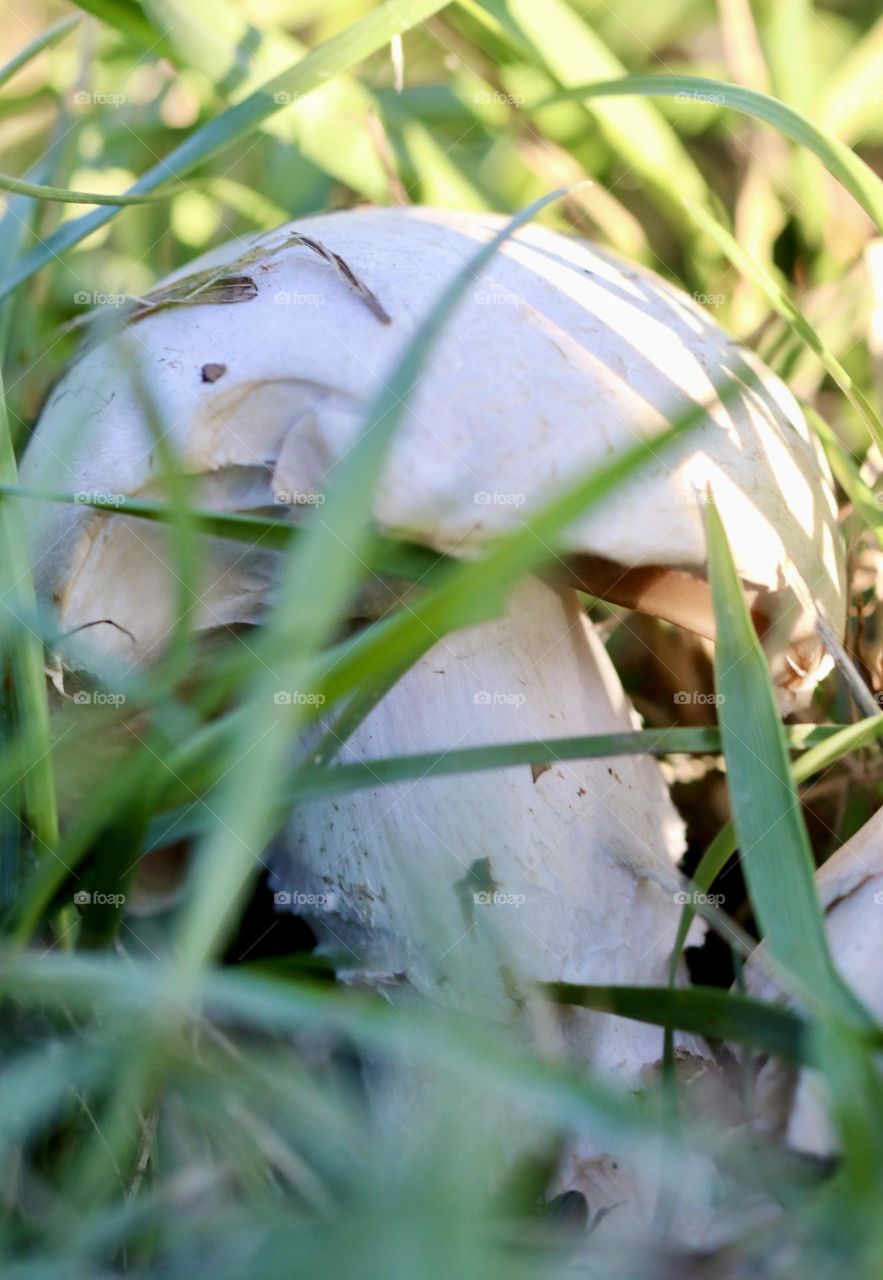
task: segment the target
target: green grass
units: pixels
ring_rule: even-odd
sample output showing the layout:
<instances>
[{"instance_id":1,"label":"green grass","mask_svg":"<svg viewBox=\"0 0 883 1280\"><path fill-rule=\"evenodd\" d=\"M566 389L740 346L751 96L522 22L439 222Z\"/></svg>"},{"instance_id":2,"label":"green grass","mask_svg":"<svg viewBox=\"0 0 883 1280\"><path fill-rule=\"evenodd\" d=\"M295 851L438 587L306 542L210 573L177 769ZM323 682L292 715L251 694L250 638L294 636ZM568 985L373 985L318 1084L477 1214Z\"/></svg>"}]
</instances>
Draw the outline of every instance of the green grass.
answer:
<instances>
[{"instance_id":1,"label":"green grass","mask_svg":"<svg viewBox=\"0 0 883 1280\"><path fill-rule=\"evenodd\" d=\"M872 5L754 3L741 9L741 46L711 0L609 8L592 0L277 0L273 3L91 0L76 7L51 2L45 30L0 16L9 47L0 71L0 334L5 392L0 428L0 897L2 912L0 1106L0 1267L17 1280L85 1280L129 1274L165 1280L310 1277L547 1280L583 1273L609 1280L686 1272L673 1223L704 1196L715 1200L727 1254L690 1260L696 1275L877 1278L883 1242L883 1093L877 1073L881 1030L843 982L828 950L813 868L878 808L883 715L860 719L837 675L826 680L803 724L783 724L716 508L706 506L709 573L719 637L710 678L707 651L661 624L636 634L624 613L587 601L646 724L632 732L438 749L337 764L338 747L434 639L500 615L517 580L549 564L569 525L639 475L650 450L642 443L576 483L473 561L458 561L377 534L370 513L390 440L464 290L528 218L623 248L714 308L715 319L771 356L803 401L838 479L848 533L876 566L881 533L874 449L883 439L866 312L850 291L867 241L883 230L882 23ZM162 662L118 679L125 709L76 703L47 679L65 645L31 585L25 533L45 505L80 501L70 491L34 492L19 485L17 463L46 395L81 339L79 292L138 296L210 245L326 209L405 200L501 211L512 219L437 302L367 413L358 442L336 474L320 520L296 529L274 516L223 515L198 507L142 387L168 499L92 502L168 530L178 584L172 640ZM255 895L264 852L293 805L327 805L365 789L423 787L510 767L649 754L663 759L692 836L670 988L555 984L536 995L540 1019L577 1007L658 1026L672 1068L674 1030L728 1044L729 1087L750 1109L756 1053L814 1070L824 1079L842 1151L837 1161L812 1163L727 1122L728 1101L695 1092L681 1066L629 1094L595 1071L427 1002L347 988ZM639 1152L660 1196L651 1229L574 1236L540 1202L560 1145L575 1133L598 1150ZM263 627L239 643L205 647L190 626L198 570L209 534L281 552L281 592ZM695 913L737 953L762 938L769 968L797 1003L788 1007L733 992L711 946L690 959L704 969L695 987L673 982ZM139 856L175 837L195 852L183 896L138 918L111 902L74 910L75 891L131 896ZM374 573L420 584L406 607L343 639L340 627L357 588ZM720 698L716 719L678 720L668 688L676 652ZM871 655L883 622L868 566L855 578L865 615L851 635ZM694 407L652 441L655 458L694 430L703 413ZM273 706L278 687L321 691L323 737L314 705ZM389 44L403 35L404 85L397 89ZM758 1197L783 1206L782 1219L757 1216ZM726 910L700 898L724 886Z\"/></svg>"}]
</instances>

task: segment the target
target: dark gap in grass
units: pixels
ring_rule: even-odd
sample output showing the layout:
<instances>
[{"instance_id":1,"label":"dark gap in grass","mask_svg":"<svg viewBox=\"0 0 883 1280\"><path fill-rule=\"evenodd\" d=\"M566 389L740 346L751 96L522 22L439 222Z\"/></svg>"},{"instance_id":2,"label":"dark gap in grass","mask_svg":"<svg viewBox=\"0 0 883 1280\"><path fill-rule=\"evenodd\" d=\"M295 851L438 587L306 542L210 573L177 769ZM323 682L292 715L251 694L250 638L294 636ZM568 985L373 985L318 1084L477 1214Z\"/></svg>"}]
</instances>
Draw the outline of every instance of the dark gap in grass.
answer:
<instances>
[{"instance_id":1,"label":"dark gap in grass","mask_svg":"<svg viewBox=\"0 0 883 1280\"><path fill-rule=\"evenodd\" d=\"M265 873L256 884L222 959L224 965L234 965L242 963L257 964L269 960L276 960L305 955L314 951L318 939L306 920L290 912L280 911L275 907L273 891L269 883L269 873Z\"/></svg>"}]
</instances>

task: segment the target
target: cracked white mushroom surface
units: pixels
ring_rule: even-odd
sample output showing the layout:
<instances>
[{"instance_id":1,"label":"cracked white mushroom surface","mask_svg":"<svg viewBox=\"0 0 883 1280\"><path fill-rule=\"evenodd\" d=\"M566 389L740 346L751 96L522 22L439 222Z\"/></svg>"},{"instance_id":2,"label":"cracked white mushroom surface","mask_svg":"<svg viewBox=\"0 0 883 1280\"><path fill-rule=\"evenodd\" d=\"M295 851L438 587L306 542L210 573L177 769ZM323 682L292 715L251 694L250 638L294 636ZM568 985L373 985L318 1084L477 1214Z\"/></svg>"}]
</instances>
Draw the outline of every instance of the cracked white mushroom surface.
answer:
<instances>
[{"instance_id":1,"label":"cracked white mushroom surface","mask_svg":"<svg viewBox=\"0 0 883 1280\"><path fill-rule=\"evenodd\" d=\"M464 557L513 526L575 478L697 404L710 406L702 425L569 531L563 547L574 577L599 594L711 634L701 503L709 486L719 506L786 706L803 701L826 666L809 611L794 605L785 574L795 570L839 634L845 617L842 559L834 500L825 463L789 391L682 291L578 238L530 226L511 239L470 289L437 345L397 432L375 501L376 522L385 532ZM21 469L24 482L39 488L148 497L162 494L162 468L142 403L147 388L156 420L187 472L206 477L204 501L225 510L289 504L296 515L314 503L359 430L362 412L442 288L502 223L497 216L411 208L357 210L318 216L211 252L186 272L213 269L249 281L240 302L170 304L135 321L79 358L51 395ZM78 653L140 661L159 653L173 609L162 530L80 508L54 507L35 520L34 557L39 587L57 603L62 631L108 615L128 632L100 626L83 636ZM266 583L261 563L217 550L198 624L252 620ZM314 250L285 242L296 230L336 252L380 299L388 324ZM106 602L101 595L125 539L129 577L150 579L149 607L137 590ZM729 376L742 377L740 391L722 406L713 389Z\"/></svg>"},{"instance_id":2,"label":"cracked white mushroom surface","mask_svg":"<svg viewBox=\"0 0 883 1280\"><path fill-rule=\"evenodd\" d=\"M883 810L879 811L823 864L815 878L824 913L830 952L844 979L876 1019L883 1023L883 869ZM818 1072L805 1068L798 1071L776 1058L760 1066L757 1084L757 1117L760 1127L783 1138L792 1148L819 1156L831 1155L837 1148L837 1140L829 1116L824 1082ZM762 947L745 968L746 986L751 995L766 1000L782 999L776 985L764 968Z\"/></svg>"},{"instance_id":3,"label":"cracked white mushroom surface","mask_svg":"<svg viewBox=\"0 0 883 1280\"><path fill-rule=\"evenodd\" d=\"M446 776L371 788L296 808L277 844L275 886L314 927L321 943L357 979L408 984L439 1002L516 1025L531 986L539 982L664 983L679 916L675 860L683 850L683 829L655 759L633 756L512 767L485 773ZM340 748L340 762L477 745L634 730L639 724L603 646L572 591L559 592L535 578L516 587L505 617L445 637L405 674ZM560 1034L579 1041L580 1057L617 1074L659 1059L663 1038L659 1028L575 1009L560 1019Z\"/></svg>"}]
</instances>

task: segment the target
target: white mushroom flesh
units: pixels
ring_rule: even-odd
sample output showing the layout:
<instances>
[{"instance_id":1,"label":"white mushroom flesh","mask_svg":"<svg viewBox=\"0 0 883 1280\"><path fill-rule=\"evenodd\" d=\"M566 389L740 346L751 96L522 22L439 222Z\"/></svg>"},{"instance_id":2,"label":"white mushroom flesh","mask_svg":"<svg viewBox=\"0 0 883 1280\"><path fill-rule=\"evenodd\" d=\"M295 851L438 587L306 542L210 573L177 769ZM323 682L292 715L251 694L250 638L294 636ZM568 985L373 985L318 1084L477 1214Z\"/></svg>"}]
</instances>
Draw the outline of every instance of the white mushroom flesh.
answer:
<instances>
[{"instance_id":1,"label":"white mushroom flesh","mask_svg":"<svg viewBox=\"0 0 883 1280\"><path fill-rule=\"evenodd\" d=\"M836 631L843 632L845 609L842 556L831 483L821 454L788 390L684 293L584 241L533 227L514 237L467 293L408 404L374 503L378 528L456 555L474 555L488 539L511 528L576 478L695 406L710 406L702 425L569 531L563 551L603 562L611 596L709 633L713 626L704 583L705 548L701 506L709 488L721 510L741 576L755 594L758 625L766 629L775 679L796 707L827 667L811 612L795 605L785 578L795 571ZM370 209L323 215L210 253L192 268L248 272L255 285L246 302L167 305L96 346L76 363L51 396L22 468L28 485L90 493L155 496L163 472L142 401L147 386L156 420L188 473L223 476L232 495L241 469L261 483L236 510L276 502L301 514L323 492L358 431L365 407L445 285L500 224L498 217L416 209ZM88 620L108 571L96 521L84 508L48 508L33 545L39 586L59 604L62 631ZM149 620L136 590L118 599L112 616L125 631L101 626L86 633L80 656L102 650L124 662L155 656L169 625L168 604L159 598ZM392 322L386 325L317 253L287 241L295 228L332 249L378 294ZM238 612L240 586L221 586L209 606L216 616ZM162 533L135 529L150 549L131 561L130 580L146 572ZM724 407L714 388L735 376L743 385Z\"/></svg>"}]
</instances>

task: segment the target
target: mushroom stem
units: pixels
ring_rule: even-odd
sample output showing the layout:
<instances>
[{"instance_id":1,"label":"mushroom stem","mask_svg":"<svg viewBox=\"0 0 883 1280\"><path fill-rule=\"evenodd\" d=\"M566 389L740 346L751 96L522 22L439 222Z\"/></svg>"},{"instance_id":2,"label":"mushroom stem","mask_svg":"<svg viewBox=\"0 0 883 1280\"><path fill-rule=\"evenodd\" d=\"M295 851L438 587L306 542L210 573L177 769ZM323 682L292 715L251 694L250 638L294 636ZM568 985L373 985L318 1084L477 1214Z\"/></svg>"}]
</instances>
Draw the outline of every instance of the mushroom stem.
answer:
<instances>
[{"instance_id":1,"label":"mushroom stem","mask_svg":"<svg viewBox=\"0 0 883 1280\"><path fill-rule=\"evenodd\" d=\"M513 1025L520 1021L537 983L663 983L679 917L675 860L683 849L683 829L655 759L634 757L515 767L480 776L448 777L382 787L299 808L291 815L274 855L277 900L310 920L324 951L334 954L349 978L380 984L404 984L448 1006ZM381 701L341 749L343 761L467 745L633 730L638 720L575 593L530 578L515 589L507 615L440 640ZM580 1009L562 1015L555 1033L576 1057L630 1080L661 1054L662 1033L656 1028Z\"/></svg>"},{"instance_id":2,"label":"mushroom stem","mask_svg":"<svg viewBox=\"0 0 883 1280\"><path fill-rule=\"evenodd\" d=\"M379 987L394 1001L414 995L494 1024L622 1088L644 1089L658 1083L664 1040L660 1027L537 998L540 983L664 985L682 907L675 861L684 847L684 831L655 758L617 757L505 768L487 774L432 778L356 792L294 810L272 856L279 905L305 916L344 980ZM341 759L366 761L391 754L582 734L626 732L640 724L598 636L573 590L532 578L515 587L506 616L441 639L385 696L342 747ZM654 1214L662 1154L645 1146L609 1149L610 1138L594 1132L569 1135L549 1191L587 1196L596 1226L615 1208L608 1230L644 1233ZM414 1132L414 1110L425 1111L433 1085L409 1067L374 1080L373 1101L385 1124L401 1134ZM495 1141L505 1140L507 1163L527 1151L539 1135L528 1116L504 1114L498 1115ZM679 1061L691 1078L703 1076L721 1093L725 1084L699 1045L679 1038ZM709 1219L706 1191L687 1195L691 1213L678 1226L690 1240L703 1238ZM679 1164L679 1179L698 1175Z\"/></svg>"}]
</instances>

